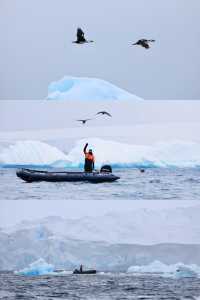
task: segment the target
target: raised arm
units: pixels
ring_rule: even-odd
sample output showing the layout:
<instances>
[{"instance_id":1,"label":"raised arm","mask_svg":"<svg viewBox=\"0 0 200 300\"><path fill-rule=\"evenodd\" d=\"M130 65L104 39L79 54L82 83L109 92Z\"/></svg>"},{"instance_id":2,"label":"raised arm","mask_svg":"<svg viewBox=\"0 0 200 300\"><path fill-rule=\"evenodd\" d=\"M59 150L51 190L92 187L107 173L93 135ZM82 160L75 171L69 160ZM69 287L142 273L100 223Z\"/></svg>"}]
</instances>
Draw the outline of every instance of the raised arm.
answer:
<instances>
[{"instance_id":1,"label":"raised arm","mask_svg":"<svg viewBox=\"0 0 200 300\"><path fill-rule=\"evenodd\" d=\"M84 154L86 154L87 153L86 148L87 150L88 143L86 143L83 150Z\"/></svg>"}]
</instances>

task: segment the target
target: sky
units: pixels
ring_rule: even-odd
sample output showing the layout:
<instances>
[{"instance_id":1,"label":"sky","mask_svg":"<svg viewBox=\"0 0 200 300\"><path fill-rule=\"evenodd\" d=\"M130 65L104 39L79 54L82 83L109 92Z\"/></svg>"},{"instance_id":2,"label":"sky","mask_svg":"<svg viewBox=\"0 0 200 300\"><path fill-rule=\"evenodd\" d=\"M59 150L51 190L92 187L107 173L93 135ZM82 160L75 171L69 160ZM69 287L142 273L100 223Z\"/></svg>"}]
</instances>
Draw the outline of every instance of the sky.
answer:
<instances>
[{"instance_id":1,"label":"sky","mask_svg":"<svg viewBox=\"0 0 200 300\"><path fill-rule=\"evenodd\" d=\"M60 216L66 218L78 218L86 216L101 216L107 213L114 212L129 212L136 209L147 209L152 210L175 209L178 207L182 207L199 206L199 201L182 201L178 200L170 201L149 200L137 201L132 200L132 201L101 200L97 200L91 201L92 200L74 201L65 201L59 200L51 201L47 200L39 201L29 199L25 200L9 200L0 200L0 227L12 226L19 222L23 220L33 220L50 216Z\"/></svg>"},{"instance_id":2,"label":"sky","mask_svg":"<svg viewBox=\"0 0 200 300\"><path fill-rule=\"evenodd\" d=\"M71 1L61 0L29 0L0 0L0 100L12 99L17 100L44 99L47 95L48 84L53 81L58 80L65 75L102 78L124 89L145 99L200 99L200 87L199 83L200 69L199 33L200 23L200 0L169 0L165 1L155 0L83 0L75 0ZM80 46L72 43L75 38L76 30L78 26L82 27L88 39L93 39L94 43ZM156 40L151 49L147 50L130 44L140 38L147 38Z\"/></svg>"}]
</instances>

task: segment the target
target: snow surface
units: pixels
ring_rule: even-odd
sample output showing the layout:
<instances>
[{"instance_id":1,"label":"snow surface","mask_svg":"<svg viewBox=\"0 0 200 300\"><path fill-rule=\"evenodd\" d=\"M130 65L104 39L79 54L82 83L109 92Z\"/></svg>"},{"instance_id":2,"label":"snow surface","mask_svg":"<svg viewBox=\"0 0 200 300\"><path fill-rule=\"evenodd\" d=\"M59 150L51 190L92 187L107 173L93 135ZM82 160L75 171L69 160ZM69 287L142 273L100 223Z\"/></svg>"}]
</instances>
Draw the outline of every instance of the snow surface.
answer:
<instances>
[{"instance_id":1,"label":"snow surface","mask_svg":"<svg viewBox=\"0 0 200 300\"><path fill-rule=\"evenodd\" d=\"M159 261L153 261L152 263L145 265L141 265L139 266L137 265L129 267L127 271L129 273L150 273L152 274L159 273L176 278L195 277L196 277L200 276L200 266L198 266L194 264L188 265L184 265L183 263L179 263L168 265L163 263Z\"/></svg>"},{"instance_id":2,"label":"snow surface","mask_svg":"<svg viewBox=\"0 0 200 300\"><path fill-rule=\"evenodd\" d=\"M0 166L8 165L12 166L21 165L51 166L60 167L76 167L83 166L84 161L83 148L86 142L89 142L89 147L93 149L96 160L96 166L99 167L104 164L110 164L119 167L141 166L146 167L195 167L200 166L200 144L188 141L175 141L161 142L150 145L137 145L124 143L120 143L115 141L96 138L86 138L78 141L68 154L61 151L57 148L46 143L38 141L19 141L14 144L7 147L0 151Z\"/></svg>"},{"instance_id":3,"label":"snow surface","mask_svg":"<svg viewBox=\"0 0 200 300\"><path fill-rule=\"evenodd\" d=\"M49 264L42 258L41 258L31 263L30 263L28 267L21 270L15 272L15 274L22 275L27 275L31 276L44 275L51 273L54 271L54 266L50 264Z\"/></svg>"},{"instance_id":4,"label":"snow surface","mask_svg":"<svg viewBox=\"0 0 200 300\"><path fill-rule=\"evenodd\" d=\"M87 78L75 77L65 76L65 77L57 81L50 83L48 87L48 94L47 99L50 100L82 100L80 101L89 100L93 101L100 100L100 101L107 100L133 100L137 101L142 99L114 85L104 80L93 78Z\"/></svg>"}]
</instances>

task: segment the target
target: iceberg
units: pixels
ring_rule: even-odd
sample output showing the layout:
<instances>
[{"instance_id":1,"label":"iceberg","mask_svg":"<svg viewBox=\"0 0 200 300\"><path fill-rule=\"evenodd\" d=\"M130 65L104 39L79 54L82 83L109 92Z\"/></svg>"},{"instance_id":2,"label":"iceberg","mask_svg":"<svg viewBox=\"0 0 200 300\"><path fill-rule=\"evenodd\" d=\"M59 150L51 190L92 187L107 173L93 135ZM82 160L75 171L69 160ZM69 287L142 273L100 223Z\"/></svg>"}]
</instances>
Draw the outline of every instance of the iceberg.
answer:
<instances>
[{"instance_id":1,"label":"iceberg","mask_svg":"<svg viewBox=\"0 0 200 300\"><path fill-rule=\"evenodd\" d=\"M48 93L47 100L89 100L94 101L99 100L97 101L106 100L132 100L139 101L143 99L136 96L108 82L104 80L93 78L87 78L66 76L58 81L51 82L48 87Z\"/></svg>"},{"instance_id":2,"label":"iceberg","mask_svg":"<svg viewBox=\"0 0 200 300\"><path fill-rule=\"evenodd\" d=\"M175 278L179 279L180 278L191 278L198 277L197 268L194 267L194 268L189 267L184 265L180 265L176 270L175 274Z\"/></svg>"},{"instance_id":3,"label":"iceberg","mask_svg":"<svg viewBox=\"0 0 200 300\"><path fill-rule=\"evenodd\" d=\"M26 268L23 269L19 271L15 271L15 274L20 275L36 276L41 275L45 275L54 272L54 266L50 264L49 264L42 258L39 259L32 263Z\"/></svg>"},{"instance_id":4,"label":"iceberg","mask_svg":"<svg viewBox=\"0 0 200 300\"><path fill-rule=\"evenodd\" d=\"M110 164L119 167L180 167L195 167L200 165L200 145L196 143L179 141L164 142L156 143L153 145L139 145L129 144L95 138L87 139L91 148L93 148L95 154L96 160L96 165L99 166L103 164ZM68 156L68 160L72 162L73 165L77 166L82 165L84 159L82 154L82 150L83 146L86 142L86 138L78 141L73 149L69 152Z\"/></svg>"},{"instance_id":5,"label":"iceberg","mask_svg":"<svg viewBox=\"0 0 200 300\"><path fill-rule=\"evenodd\" d=\"M55 147L51 146L46 143L38 141L19 141L14 144L9 146L8 148L4 148L0 153L0 165L11 165L15 166L20 165L31 165L44 166L48 166L56 162L56 161L65 160L67 158L65 154Z\"/></svg>"},{"instance_id":6,"label":"iceberg","mask_svg":"<svg viewBox=\"0 0 200 300\"><path fill-rule=\"evenodd\" d=\"M110 164L115 167L159 167L171 167L190 168L200 166L200 144L192 142L182 141L175 141L161 142L150 145L139 145L123 143L110 140L106 140L98 138L79 139L67 154L55 147L43 142L37 141L19 141L14 144L4 148L0 153L0 166L41 166L58 167L62 168L71 167L83 167L84 162L83 147L87 141L94 151L96 160L95 166L99 167L104 164Z\"/></svg>"},{"instance_id":7,"label":"iceberg","mask_svg":"<svg viewBox=\"0 0 200 300\"><path fill-rule=\"evenodd\" d=\"M129 267L127 271L129 273L139 273L143 274L144 273L156 274L172 277L176 279L190 277L198 277L200 274L200 269L197 265L191 264L193 265L184 265L183 263L179 263L168 265L165 264L159 261L153 261L153 262L147 265L141 265L139 266L137 265Z\"/></svg>"},{"instance_id":8,"label":"iceberg","mask_svg":"<svg viewBox=\"0 0 200 300\"><path fill-rule=\"evenodd\" d=\"M143 265L139 266L138 265L129 267L127 271L129 273L159 273L172 272L176 270L176 267L172 266L165 265L165 264L159 261L155 261L147 265Z\"/></svg>"}]
</instances>

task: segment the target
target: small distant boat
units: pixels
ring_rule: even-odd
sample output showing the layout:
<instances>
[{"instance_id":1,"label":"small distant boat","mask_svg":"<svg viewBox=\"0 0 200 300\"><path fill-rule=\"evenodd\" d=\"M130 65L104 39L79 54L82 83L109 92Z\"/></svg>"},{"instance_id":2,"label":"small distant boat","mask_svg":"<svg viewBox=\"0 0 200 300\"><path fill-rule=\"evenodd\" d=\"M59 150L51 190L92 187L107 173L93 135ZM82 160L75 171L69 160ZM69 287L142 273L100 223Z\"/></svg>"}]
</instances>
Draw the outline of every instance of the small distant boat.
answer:
<instances>
[{"instance_id":1,"label":"small distant boat","mask_svg":"<svg viewBox=\"0 0 200 300\"><path fill-rule=\"evenodd\" d=\"M16 175L21 179L27 182L37 182L41 181L54 182L74 182L83 181L95 183L112 182L117 180L121 177L115 176L117 175L112 174L112 170L110 166L109 165L111 171L109 171L103 166L100 171L99 173L98 171L92 172L57 172L53 171L49 172L49 171L34 170L22 168L22 169L17 170Z\"/></svg>"},{"instance_id":2,"label":"small distant boat","mask_svg":"<svg viewBox=\"0 0 200 300\"><path fill-rule=\"evenodd\" d=\"M85 270L81 272L80 270L76 269L73 271L73 274L95 274L98 272L95 270Z\"/></svg>"}]
</instances>

